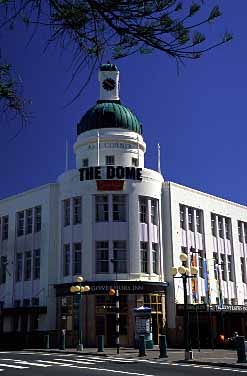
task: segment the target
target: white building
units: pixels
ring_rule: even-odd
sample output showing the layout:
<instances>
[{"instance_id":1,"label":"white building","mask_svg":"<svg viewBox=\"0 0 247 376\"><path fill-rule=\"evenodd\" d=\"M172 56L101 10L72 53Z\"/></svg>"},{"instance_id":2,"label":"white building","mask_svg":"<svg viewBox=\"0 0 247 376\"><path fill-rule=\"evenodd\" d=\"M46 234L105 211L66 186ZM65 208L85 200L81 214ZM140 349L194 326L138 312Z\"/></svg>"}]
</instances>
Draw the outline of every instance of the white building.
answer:
<instances>
[{"instance_id":1,"label":"white building","mask_svg":"<svg viewBox=\"0 0 247 376\"><path fill-rule=\"evenodd\" d=\"M107 292L117 284L120 291L120 345L132 345L134 341L134 329L133 308L144 305L152 308L153 341L157 343L159 334L165 329L171 344L178 344L183 342L183 292L181 279L173 279L169 268L180 265L179 256L181 250L189 255L187 266L196 265L199 269L198 279L188 279L189 307L192 333L196 326L203 341L209 345L208 332L213 339L222 332L230 336L233 329L247 335L247 322L245 316L247 297L246 251L247 243L247 208L243 206L163 180L162 175L158 172L145 168L144 158L146 147L142 134L142 127L135 115L120 103L118 86L119 72L114 64L102 65L99 73L100 99L82 118L77 127L77 137L74 148L77 169L65 171L54 184L48 184L0 201L0 254L1 258L0 289L0 332L4 342L13 341L13 332L18 333L23 346L23 337L29 337L28 345L39 346L43 335L50 332L54 346L62 330L66 329L67 345L75 345L78 328L78 296L73 296L70 289L79 274L84 277L84 285L90 285L90 292L85 294L82 315L84 343L87 347L97 344L97 335L104 334L106 345L113 346L115 339L115 301Z\"/></svg>"}]
</instances>

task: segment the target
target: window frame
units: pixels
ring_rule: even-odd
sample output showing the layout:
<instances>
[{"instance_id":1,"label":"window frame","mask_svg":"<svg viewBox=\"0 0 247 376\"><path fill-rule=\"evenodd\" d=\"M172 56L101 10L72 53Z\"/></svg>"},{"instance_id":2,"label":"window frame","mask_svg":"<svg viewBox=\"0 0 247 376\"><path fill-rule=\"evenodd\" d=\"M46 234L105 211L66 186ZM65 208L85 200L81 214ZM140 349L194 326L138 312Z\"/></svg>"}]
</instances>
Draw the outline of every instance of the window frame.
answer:
<instances>
[{"instance_id":1,"label":"window frame","mask_svg":"<svg viewBox=\"0 0 247 376\"><path fill-rule=\"evenodd\" d=\"M105 274L109 273L109 241L96 241L95 244L95 257L96 263L95 267L96 271L96 274Z\"/></svg>"},{"instance_id":2,"label":"window frame","mask_svg":"<svg viewBox=\"0 0 247 376\"><path fill-rule=\"evenodd\" d=\"M127 212L127 195L123 194L119 194L121 195L112 195L112 218L113 222L126 222Z\"/></svg>"},{"instance_id":3,"label":"window frame","mask_svg":"<svg viewBox=\"0 0 247 376\"><path fill-rule=\"evenodd\" d=\"M80 242L75 242L77 243L73 243L73 250L72 267L72 274L75 275L80 275L82 272L82 243Z\"/></svg>"},{"instance_id":4,"label":"window frame","mask_svg":"<svg viewBox=\"0 0 247 376\"><path fill-rule=\"evenodd\" d=\"M140 241L140 253L141 269L141 273L148 274L149 274L148 261L148 242L142 241Z\"/></svg>"},{"instance_id":5,"label":"window frame","mask_svg":"<svg viewBox=\"0 0 247 376\"><path fill-rule=\"evenodd\" d=\"M99 195L98 194L96 195L95 196L95 221L98 222L108 222L109 220L109 196L105 194L101 195L103 194Z\"/></svg>"},{"instance_id":6,"label":"window frame","mask_svg":"<svg viewBox=\"0 0 247 376\"><path fill-rule=\"evenodd\" d=\"M115 155L106 155L105 158L105 162L106 166L114 166L115 164Z\"/></svg>"}]
</instances>

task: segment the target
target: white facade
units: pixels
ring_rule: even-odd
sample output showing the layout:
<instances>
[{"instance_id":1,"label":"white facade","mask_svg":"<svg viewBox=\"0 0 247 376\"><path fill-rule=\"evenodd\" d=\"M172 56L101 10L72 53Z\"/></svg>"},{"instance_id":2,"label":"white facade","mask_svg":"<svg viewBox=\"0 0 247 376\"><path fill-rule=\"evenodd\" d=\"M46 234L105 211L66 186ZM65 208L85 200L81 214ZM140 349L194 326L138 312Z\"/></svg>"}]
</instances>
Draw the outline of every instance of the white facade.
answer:
<instances>
[{"instance_id":1,"label":"white facade","mask_svg":"<svg viewBox=\"0 0 247 376\"><path fill-rule=\"evenodd\" d=\"M247 208L243 206L170 182L164 182L162 174L145 168L145 158L146 145L141 134L130 129L118 127L83 130L77 137L74 147L76 169L65 171L54 184L48 184L0 201L0 255L1 259L0 292L0 303L3 314L2 331L27 330L51 331L62 327L58 324L57 287L66 290L81 274L88 283L116 281L158 283L168 282L165 315L163 299L161 312L162 320L167 316L166 327L176 339L177 317L176 306L183 303L182 279L173 279L170 271L171 267L180 265L179 254L183 251L189 255L188 267L194 263L200 268L197 281L188 280L188 291L189 303L243 306L247 303L247 272L246 268L247 236ZM106 180L106 166L120 167L121 171L130 167L141 169L142 180L123 178L123 187L118 190L101 190L96 183L97 178L87 175L83 181L79 173L80 168L100 167L100 180ZM100 85L100 102L119 102L118 82L119 71L104 72L99 73ZM96 303L88 299L88 314L94 317L89 330L96 339L95 322L97 315ZM132 308L145 302L145 297L136 297L128 301ZM24 311L28 316L23 322L15 317L17 307L21 315ZM117 273L111 260L117 259L121 265ZM205 275L205 259L209 273ZM36 322L32 322L32 314L36 314ZM128 320L132 320L130 311ZM109 82L102 84L110 78Z\"/></svg>"}]
</instances>

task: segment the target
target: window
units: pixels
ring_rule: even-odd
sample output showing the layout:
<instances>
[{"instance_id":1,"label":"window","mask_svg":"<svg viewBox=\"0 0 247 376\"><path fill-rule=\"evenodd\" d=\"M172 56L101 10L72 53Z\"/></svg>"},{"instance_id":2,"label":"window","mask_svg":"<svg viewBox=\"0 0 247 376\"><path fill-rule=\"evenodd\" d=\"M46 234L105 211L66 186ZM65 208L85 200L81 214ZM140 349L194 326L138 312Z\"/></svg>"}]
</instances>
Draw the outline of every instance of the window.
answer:
<instances>
[{"instance_id":1,"label":"window","mask_svg":"<svg viewBox=\"0 0 247 376\"><path fill-rule=\"evenodd\" d=\"M73 198L73 224L80 224L81 222L81 197L75 197L77 198Z\"/></svg>"},{"instance_id":2,"label":"window","mask_svg":"<svg viewBox=\"0 0 247 376\"><path fill-rule=\"evenodd\" d=\"M82 265L82 256L81 243L74 243L73 246L73 275L80 274L81 274L82 270L81 263Z\"/></svg>"},{"instance_id":3,"label":"window","mask_svg":"<svg viewBox=\"0 0 247 376\"><path fill-rule=\"evenodd\" d=\"M66 276L70 275L70 245L68 244L64 244L64 253L63 262L64 260L63 265L63 275Z\"/></svg>"},{"instance_id":4,"label":"window","mask_svg":"<svg viewBox=\"0 0 247 376\"><path fill-rule=\"evenodd\" d=\"M37 314L32 314L30 317L30 329L31 331L36 330L40 329L39 328L39 315Z\"/></svg>"},{"instance_id":5,"label":"window","mask_svg":"<svg viewBox=\"0 0 247 376\"><path fill-rule=\"evenodd\" d=\"M221 261L220 266L221 264L221 270L222 280L226 281L226 261L225 256L224 254L220 254Z\"/></svg>"},{"instance_id":6,"label":"window","mask_svg":"<svg viewBox=\"0 0 247 376\"><path fill-rule=\"evenodd\" d=\"M64 207L64 226L66 226L70 225L70 199L67 199L63 201Z\"/></svg>"},{"instance_id":7,"label":"window","mask_svg":"<svg viewBox=\"0 0 247 376\"><path fill-rule=\"evenodd\" d=\"M247 223L244 223L244 231L245 243L247 243Z\"/></svg>"},{"instance_id":8,"label":"window","mask_svg":"<svg viewBox=\"0 0 247 376\"><path fill-rule=\"evenodd\" d=\"M214 277L217 281L218 279L218 255L215 251L213 254L214 268Z\"/></svg>"},{"instance_id":9,"label":"window","mask_svg":"<svg viewBox=\"0 0 247 376\"><path fill-rule=\"evenodd\" d=\"M41 206L38 206L34 208L35 212L34 225L34 231L36 232L40 232L41 230Z\"/></svg>"},{"instance_id":10,"label":"window","mask_svg":"<svg viewBox=\"0 0 247 376\"><path fill-rule=\"evenodd\" d=\"M202 211L198 209L196 209L196 225L197 231L198 233L202 233Z\"/></svg>"},{"instance_id":11,"label":"window","mask_svg":"<svg viewBox=\"0 0 247 376\"><path fill-rule=\"evenodd\" d=\"M97 195L95 196L96 208L96 221L99 222L107 222L108 220L109 215L108 214L108 196L106 195Z\"/></svg>"},{"instance_id":12,"label":"window","mask_svg":"<svg viewBox=\"0 0 247 376\"><path fill-rule=\"evenodd\" d=\"M4 216L2 219L2 240L4 240L8 239L8 216Z\"/></svg>"},{"instance_id":13,"label":"window","mask_svg":"<svg viewBox=\"0 0 247 376\"><path fill-rule=\"evenodd\" d=\"M113 195L113 221L125 222L126 220L126 196L124 195Z\"/></svg>"},{"instance_id":14,"label":"window","mask_svg":"<svg viewBox=\"0 0 247 376\"><path fill-rule=\"evenodd\" d=\"M16 282L21 281L22 279L23 262L23 254L21 253L17 253L16 258L16 269L15 276Z\"/></svg>"},{"instance_id":15,"label":"window","mask_svg":"<svg viewBox=\"0 0 247 376\"><path fill-rule=\"evenodd\" d=\"M116 273L127 273L127 256L126 241L113 241L113 257L115 261L113 265L114 271Z\"/></svg>"},{"instance_id":16,"label":"window","mask_svg":"<svg viewBox=\"0 0 247 376\"><path fill-rule=\"evenodd\" d=\"M245 259L244 257L240 257L240 262L241 272L242 278L242 282L246 283L246 272Z\"/></svg>"},{"instance_id":17,"label":"window","mask_svg":"<svg viewBox=\"0 0 247 376\"><path fill-rule=\"evenodd\" d=\"M33 251L33 279L39 279L40 277L40 249L37 249Z\"/></svg>"},{"instance_id":18,"label":"window","mask_svg":"<svg viewBox=\"0 0 247 376\"><path fill-rule=\"evenodd\" d=\"M201 304L206 304L206 297L205 296L201 296L200 300L201 298Z\"/></svg>"},{"instance_id":19,"label":"window","mask_svg":"<svg viewBox=\"0 0 247 376\"><path fill-rule=\"evenodd\" d=\"M202 278L206 277L204 275L204 264L205 254L202 250L198 250L198 260L199 272L199 276Z\"/></svg>"},{"instance_id":20,"label":"window","mask_svg":"<svg viewBox=\"0 0 247 376\"><path fill-rule=\"evenodd\" d=\"M140 197L139 200L139 210L140 222L143 223L147 223L148 221L148 214L147 210L148 206L148 202L147 198L143 197Z\"/></svg>"},{"instance_id":21,"label":"window","mask_svg":"<svg viewBox=\"0 0 247 376\"><path fill-rule=\"evenodd\" d=\"M219 297L216 297L216 303L218 306L220 302Z\"/></svg>"},{"instance_id":22,"label":"window","mask_svg":"<svg viewBox=\"0 0 247 376\"><path fill-rule=\"evenodd\" d=\"M158 200L152 199L151 202L151 223L155 225L159 224L158 223Z\"/></svg>"},{"instance_id":23,"label":"window","mask_svg":"<svg viewBox=\"0 0 247 376\"><path fill-rule=\"evenodd\" d=\"M96 244L96 273L108 273L109 271L109 254L108 241L97 241Z\"/></svg>"},{"instance_id":24,"label":"window","mask_svg":"<svg viewBox=\"0 0 247 376\"><path fill-rule=\"evenodd\" d=\"M216 215L212 213L211 214L211 227L212 235L216 237Z\"/></svg>"},{"instance_id":25,"label":"window","mask_svg":"<svg viewBox=\"0 0 247 376\"><path fill-rule=\"evenodd\" d=\"M7 265L7 256L1 256L1 268L0 279L0 283L2 284L6 283L6 279Z\"/></svg>"},{"instance_id":26,"label":"window","mask_svg":"<svg viewBox=\"0 0 247 376\"><path fill-rule=\"evenodd\" d=\"M148 273L148 243L146 242L141 241L140 243L141 261L141 272L144 273Z\"/></svg>"},{"instance_id":27,"label":"window","mask_svg":"<svg viewBox=\"0 0 247 376\"><path fill-rule=\"evenodd\" d=\"M113 155L109 155L111 156L107 156L106 155L105 160L106 165L114 165L115 164L114 157Z\"/></svg>"},{"instance_id":28,"label":"window","mask_svg":"<svg viewBox=\"0 0 247 376\"><path fill-rule=\"evenodd\" d=\"M185 213L185 206L180 204L180 226L182 229L186 229Z\"/></svg>"},{"instance_id":29,"label":"window","mask_svg":"<svg viewBox=\"0 0 247 376\"><path fill-rule=\"evenodd\" d=\"M88 158L84 158L83 160L82 158L82 167L88 167L89 163L89 162Z\"/></svg>"},{"instance_id":30,"label":"window","mask_svg":"<svg viewBox=\"0 0 247 376\"><path fill-rule=\"evenodd\" d=\"M194 231L194 219L193 215L194 209L190 207L188 209L188 220L189 230Z\"/></svg>"},{"instance_id":31,"label":"window","mask_svg":"<svg viewBox=\"0 0 247 376\"><path fill-rule=\"evenodd\" d=\"M24 211L22 211L17 213L17 236L21 236L24 235Z\"/></svg>"},{"instance_id":32,"label":"window","mask_svg":"<svg viewBox=\"0 0 247 376\"><path fill-rule=\"evenodd\" d=\"M39 306L39 298L37 297L33 297L35 298L32 298L31 302L32 306Z\"/></svg>"},{"instance_id":33,"label":"window","mask_svg":"<svg viewBox=\"0 0 247 376\"><path fill-rule=\"evenodd\" d=\"M152 243L152 261L153 269L153 273L158 274L159 274L159 257L158 244L156 243Z\"/></svg>"},{"instance_id":34,"label":"window","mask_svg":"<svg viewBox=\"0 0 247 376\"><path fill-rule=\"evenodd\" d=\"M230 239L231 235L230 229L231 225L231 222L230 218L225 218L225 229L226 239Z\"/></svg>"},{"instance_id":35,"label":"window","mask_svg":"<svg viewBox=\"0 0 247 376\"><path fill-rule=\"evenodd\" d=\"M24 300L23 298L23 307L27 307L30 306L30 299L25 298Z\"/></svg>"},{"instance_id":36,"label":"window","mask_svg":"<svg viewBox=\"0 0 247 376\"><path fill-rule=\"evenodd\" d=\"M219 237L223 238L224 237L223 232L223 218L220 216L218 216L218 227Z\"/></svg>"},{"instance_id":37,"label":"window","mask_svg":"<svg viewBox=\"0 0 247 376\"><path fill-rule=\"evenodd\" d=\"M24 280L26 281L31 279L31 270L32 256L31 251L27 251L26 253L25 251L24 262Z\"/></svg>"},{"instance_id":38,"label":"window","mask_svg":"<svg viewBox=\"0 0 247 376\"><path fill-rule=\"evenodd\" d=\"M14 300L14 307L18 308L19 307L21 306L21 300L17 299L18 300Z\"/></svg>"},{"instance_id":39,"label":"window","mask_svg":"<svg viewBox=\"0 0 247 376\"><path fill-rule=\"evenodd\" d=\"M32 209L27 209L26 212L26 234L28 234L32 233L32 222L33 218L32 213Z\"/></svg>"},{"instance_id":40,"label":"window","mask_svg":"<svg viewBox=\"0 0 247 376\"><path fill-rule=\"evenodd\" d=\"M137 167L138 167L139 163L138 165L138 159L136 158L132 158L132 166Z\"/></svg>"},{"instance_id":41,"label":"window","mask_svg":"<svg viewBox=\"0 0 247 376\"><path fill-rule=\"evenodd\" d=\"M228 275L229 281L233 281L232 266L232 257L231 255L227 255L228 272Z\"/></svg>"},{"instance_id":42,"label":"window","mask_svg":"<svg viewBox=\"0 0 247 376\"><path fill-rule=\"evenodd\" d=\"M241 221L238 221L238 230L239 242L243 243L243 238L242 225Z\"/></svg>"}]
</instances>

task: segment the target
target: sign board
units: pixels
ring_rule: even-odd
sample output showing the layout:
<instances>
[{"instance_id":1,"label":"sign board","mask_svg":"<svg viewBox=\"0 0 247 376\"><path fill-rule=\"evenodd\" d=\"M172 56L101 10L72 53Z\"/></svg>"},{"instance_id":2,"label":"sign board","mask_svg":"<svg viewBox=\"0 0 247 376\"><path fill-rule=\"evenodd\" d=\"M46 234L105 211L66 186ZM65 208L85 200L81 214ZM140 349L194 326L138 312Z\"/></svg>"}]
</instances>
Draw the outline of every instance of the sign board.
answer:
<instances>
[{"instance_id":1,"label":"sign board","mask_svg":"<svg viewBox=\"0 0 247 376\"><path fill-rule=\"evenodd\" d=\"M118 191L123 190L124 182L124 180L96 180L97 188L97 190L102 191Z\"/></svg>"},{"instance_id":2,"label":"sign board","mask_svg":"<svg viewBox=\"0 0 247 376\"><path fill-rule=\"evenodd\" d=\"M115 166L97 166L95 167L89 167L81 168L79 169L80 175L80 181L97 180L115 180L113 179L122 180L129 180L142 181L142 168L133 167Z\"/></svg>"}]
</instances>

